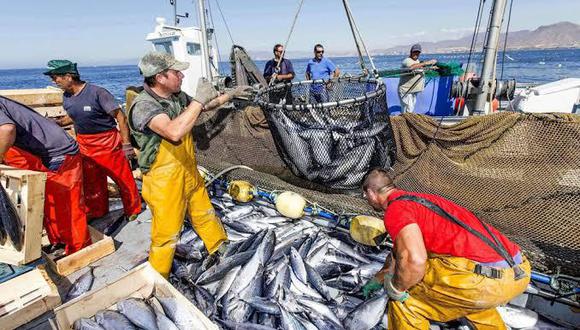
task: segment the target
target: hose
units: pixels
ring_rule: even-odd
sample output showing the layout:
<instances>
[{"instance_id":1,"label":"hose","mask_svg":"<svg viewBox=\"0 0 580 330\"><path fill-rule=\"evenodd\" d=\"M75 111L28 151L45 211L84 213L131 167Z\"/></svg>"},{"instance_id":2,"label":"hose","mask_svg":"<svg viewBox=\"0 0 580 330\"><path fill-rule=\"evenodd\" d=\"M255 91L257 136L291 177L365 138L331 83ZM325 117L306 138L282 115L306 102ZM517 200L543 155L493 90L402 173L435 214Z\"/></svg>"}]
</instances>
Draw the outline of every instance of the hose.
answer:
<instances>
[{"instance_id":1,"label":"hose","mask_svg":"<svg viewBox=\"0 0 580 330\"><path fill-rule=\"evenodd\" d=\"M247 166L243 165L234 165L223 170L218 173L209 181L205 184L205 186L206 188L210 186L214 181L223 175L231 171L231 170L243 168L242 169L252 170L253 172L253 169Z\"/></svg>"}]
</instances>

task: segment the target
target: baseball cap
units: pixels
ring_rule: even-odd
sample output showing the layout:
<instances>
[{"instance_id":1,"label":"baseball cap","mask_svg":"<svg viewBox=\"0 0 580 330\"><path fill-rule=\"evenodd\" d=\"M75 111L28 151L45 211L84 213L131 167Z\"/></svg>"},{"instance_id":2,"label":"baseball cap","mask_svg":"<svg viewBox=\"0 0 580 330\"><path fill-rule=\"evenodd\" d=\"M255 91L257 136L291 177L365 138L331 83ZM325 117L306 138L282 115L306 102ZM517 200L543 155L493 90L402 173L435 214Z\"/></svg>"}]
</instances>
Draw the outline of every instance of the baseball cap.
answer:
<instances>
[{"instance_id":1,"label":"baseball cap","mask_svg":"<svg viewBox=\"0 0 580 330\"><path fill-rule=\"evenodd\" d=\"M422 50L421 45L419 44L414 44L411 48L410 53L411 51L411 53L416 51L421 52Z\"/></svg>"},{"instance_id":2,"label":"baseball cap","mask_svg":"<svg viewBox=\"0 0 580 330\"><path fill-rule=\"evenodd\" d=\"M138 66L141 72L144 77L150 77L155 75L165 70L172 69L177 71L181 71L185 70L189 67L189 63L176 60L173 56L167 53L162 52L152 51L143 56L139 62Z\"/></svg>"}]
</instances>

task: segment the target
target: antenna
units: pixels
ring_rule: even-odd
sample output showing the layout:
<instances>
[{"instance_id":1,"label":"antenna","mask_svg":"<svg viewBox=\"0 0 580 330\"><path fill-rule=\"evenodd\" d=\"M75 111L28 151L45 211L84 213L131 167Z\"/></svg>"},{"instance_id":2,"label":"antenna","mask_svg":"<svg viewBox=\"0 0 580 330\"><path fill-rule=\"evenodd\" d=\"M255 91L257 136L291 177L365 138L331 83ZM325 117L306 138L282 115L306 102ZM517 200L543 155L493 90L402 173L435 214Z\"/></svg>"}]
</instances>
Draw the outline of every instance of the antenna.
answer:
<instances>
[{"instance_id":1,"label":"antenna","mask_svg":"<svg viewBox=\"0 0 580 330\"><path fill-rule=\"evenodd\" d=\"M189 13L187 12L186 11L184 15L181 15L177 14L177 0L169 0L170 4L173 6L174 12L174 25L177 26L180 22L180 18L187 18L189 17Z\"/></svg>"}]
</instances>

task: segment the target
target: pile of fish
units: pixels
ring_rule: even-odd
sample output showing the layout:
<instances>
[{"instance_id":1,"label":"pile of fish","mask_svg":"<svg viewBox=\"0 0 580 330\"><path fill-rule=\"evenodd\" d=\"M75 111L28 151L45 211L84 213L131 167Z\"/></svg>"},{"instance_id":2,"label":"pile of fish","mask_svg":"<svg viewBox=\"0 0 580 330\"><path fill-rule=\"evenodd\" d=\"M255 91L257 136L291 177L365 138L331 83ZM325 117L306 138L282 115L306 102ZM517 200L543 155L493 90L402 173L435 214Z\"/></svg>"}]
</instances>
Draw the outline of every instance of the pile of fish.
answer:
<instances>
[{"instance_id":1,"label":"pile of fish","mask_svg":"<svg viewBox=\"0 0 580 330\"><path fill-rule=\"evenodd\" d=\"M21 251L23 243L23 233L20 219L15 208L3 186L0 185L0 245L5 245L8 237L16 250Z\"/></svg>"},{"instance_id":2,"label":"pile of fish","mask_svg":"<svg viewBox=\"0 0 580 330\"><path fill-rule=\"evenodd\" d=\"M198 317L191 313L189 309L179 304L175 298L169 297L158 297L154 296L149 299L129 298L119 301L116 305L116 310L112 309L103 310L96 313L94 318L82 318L75 321L72 327L76 330L96 330L100 329L123 330L141 329L152 330L162 330L195 329L200 322Z\"/></svg>"},{"instance_id":3,"label":"pile of fish","mask_svg":"<svg viewBox=\"0 0 580 330\"><path fill-rule=\"evenodd\" d=\"M212 198L212 204L220 215L228 233L230 243L218 258L208 257L202 241L191 228L184 229L177 246L170 282L207 316L222 327L228 329L366 329L386 327L385 311L388 299L383 292L366 301L362 296L361 288L382 266L389 251L361 246L350 239L348 234L336 228L324 228L330 224L326 220L310 217L296 221L280 216L270 203L259 201L238 205L227 194L219 198Z\"/></svg>"}]
</instances>

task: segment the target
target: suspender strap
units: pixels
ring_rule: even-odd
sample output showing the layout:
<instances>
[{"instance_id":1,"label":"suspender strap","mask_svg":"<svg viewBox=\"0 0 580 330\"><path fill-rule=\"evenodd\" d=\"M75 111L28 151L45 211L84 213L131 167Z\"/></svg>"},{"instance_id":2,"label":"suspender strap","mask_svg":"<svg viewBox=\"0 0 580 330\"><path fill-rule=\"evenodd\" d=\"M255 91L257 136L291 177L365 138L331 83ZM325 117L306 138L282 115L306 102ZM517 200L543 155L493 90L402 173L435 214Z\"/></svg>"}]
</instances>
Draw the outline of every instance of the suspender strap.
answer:
<instances>
[{"instance_id":1,"label":"suspender strap","mask_svg":"<svg viewBox=\"0 0 580 330\"><path fill-rule=\"evenodd\" d=\"M440 216L456 224L469 232L478 238L491 248L507 262L510 267L514 269L514 274L516 279L525 277L525 273L517 266L512 257L507 251L505 247L501 245L498 239L482 221L478 219L487 232L492 238L494 242L484 235L450 214L434 203L424 198L411 195L403 195L396 198L388 204L397 201L411 201L420 204L434 212Z\"/></svg>"}]
</instances>

